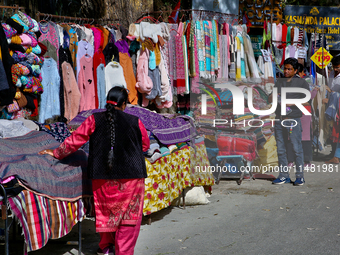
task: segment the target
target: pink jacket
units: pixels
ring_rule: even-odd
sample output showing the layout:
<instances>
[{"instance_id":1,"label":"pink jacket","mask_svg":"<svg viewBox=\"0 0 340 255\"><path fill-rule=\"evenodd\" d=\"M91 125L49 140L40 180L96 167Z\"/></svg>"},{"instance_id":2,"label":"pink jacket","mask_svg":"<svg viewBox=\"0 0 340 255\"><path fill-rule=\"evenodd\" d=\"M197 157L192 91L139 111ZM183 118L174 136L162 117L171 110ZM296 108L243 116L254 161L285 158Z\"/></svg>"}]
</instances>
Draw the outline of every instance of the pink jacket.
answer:
<instances>
[{"instance_id":1,"label":"pink jacket","mask_svg":"<svg viewBox=\"0 0 340 255\"><path fill-rule=\"evenodd\" d=\"M142 50L137 64L137 80L136 87L140 93L144 93L149 94L151 91L153 87L153 83L151 79L148 75L148 65L149 53L148 49L145 49L143 52Z\"/></svg>"}]
</instances>

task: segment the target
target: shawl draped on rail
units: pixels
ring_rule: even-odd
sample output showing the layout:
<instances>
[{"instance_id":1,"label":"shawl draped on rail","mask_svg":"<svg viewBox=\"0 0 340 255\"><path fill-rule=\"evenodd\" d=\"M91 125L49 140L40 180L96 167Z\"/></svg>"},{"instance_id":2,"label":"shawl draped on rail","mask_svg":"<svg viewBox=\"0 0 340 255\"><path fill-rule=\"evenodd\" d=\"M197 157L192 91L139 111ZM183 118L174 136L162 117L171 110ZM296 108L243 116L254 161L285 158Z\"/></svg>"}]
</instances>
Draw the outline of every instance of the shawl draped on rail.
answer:
<instances>
[{"instance_id":1,"label":"shawl draped on rail","mask_svg":"<svg viewBox=\"0 0 340 255\"><path fill-rule=\"evenodd\" d=\"M124 111L124 112L135 116L139 118L142 122L147 130L152 132L156 136L159 141L165 145L169 145L178 143L191 141L197 134L197 132L191 117L184 115L175 116L170 114L166 115L159 114L142 107L128 105ZM81 112L69 123L69 127L71 127L71 129L75 129L80 126L83 121L89 116L96 112L106 111L103 109L95 109Z\"/></svg>"},{"instance_id":2,"label":"shawl draped on rail","mask_svg":"<svg viewBox=\"0 0 340 255\"><path fill-rule=\"evenodd\" d=\"M196 136L197 132L194 125L192 118L188 116L183 115L167 117L163 115L156 113L144 108L136 106L132 106L126 108L124 112L138 117L142 122L147 130L152 132L162 144L168 145L190 141Z\"/></svg>"},{"instance_id":3,"label":"shawl draped on rail","mask_svg":"<svg viewBox=\"0 0 340 255\"><path fill-rule=\"evenodd\" d=\"M12 138L0 139L0 178L2 179L11 176L17 176L21 185L39 195L45 196L49 198L60 200L74 201L84 196L92 196L91 180L87 179L87 155L84 151L80 150L62 160L58 160L48 155L38 155L38 152L45 149L56 149L60 144L52 136L44 132L38 131L33 131L25 135Z\"/></svg>"}]
</instances>

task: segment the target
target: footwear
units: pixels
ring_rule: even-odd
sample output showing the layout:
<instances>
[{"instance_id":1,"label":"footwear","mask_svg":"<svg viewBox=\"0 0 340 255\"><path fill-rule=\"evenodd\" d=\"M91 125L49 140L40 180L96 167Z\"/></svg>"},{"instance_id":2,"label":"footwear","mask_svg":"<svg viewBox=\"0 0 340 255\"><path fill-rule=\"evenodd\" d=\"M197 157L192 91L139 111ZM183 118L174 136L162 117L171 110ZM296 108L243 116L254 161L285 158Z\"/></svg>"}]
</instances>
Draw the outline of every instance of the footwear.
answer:
<instances>
[{"instance_id":1,"label":"footwear","mask_svg":"<svg viewBox=\"0 0 340 255\"><path fill-rule=\"evenodd\" d=\"M109 246L111 247L107 247L102 250L103 249L98 248L97 253L97 255L114 255L114 251L113 247Z\"/></svg>"},{"instance_id":2,"label":"footwear","mask_svg":"<svg viewBox=\"0 0 340 255\"><path fill-rule=\"evenodd\" d=\"M339 164L340 162L339 163L339 158L335 157L334 157L328 161L324 162L327 164Z\"/></svg>"},{"instance_id":3,"label":"footwear","mask_svg":"<svg viewBox=\"0 0 340 255\"><path fill-rule=\"evenodd\" d=\"M278 178L273 181L272 180L272 184L278 184L291 183L291 182L290 178L283 177L279 177L281 178Z\"/></svg>"},{"instance_id":4,"label":"footwear","mask_svg":"<svg viewBox=\"0 0 340 255\"><path fill-rule=\"evenodd\" d=\"M296 178L296 179L293 185L296 186L301 186L305 183L304 178Z\"/></svg>"}]
</instances>

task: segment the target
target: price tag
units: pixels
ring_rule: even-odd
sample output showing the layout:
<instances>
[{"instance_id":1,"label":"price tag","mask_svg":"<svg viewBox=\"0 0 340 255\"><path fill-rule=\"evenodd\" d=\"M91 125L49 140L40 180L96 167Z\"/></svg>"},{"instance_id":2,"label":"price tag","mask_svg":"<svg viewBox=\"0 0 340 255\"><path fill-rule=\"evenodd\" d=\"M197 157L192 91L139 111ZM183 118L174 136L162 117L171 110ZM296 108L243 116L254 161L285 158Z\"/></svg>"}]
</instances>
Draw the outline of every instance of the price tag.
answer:
<instances>
[{"instance_id":1,"label":"price tag","mask_svg":"<svg viewBox=\"0 0 340 255\"><path fill-rule=\"evenodd\" d=\"M323 48L318 48L320 49L316 51L311 58L311 59L318 67L322 69L326 67L329 64L333 57L327 50Z\"/></svg>"}]
</instances>

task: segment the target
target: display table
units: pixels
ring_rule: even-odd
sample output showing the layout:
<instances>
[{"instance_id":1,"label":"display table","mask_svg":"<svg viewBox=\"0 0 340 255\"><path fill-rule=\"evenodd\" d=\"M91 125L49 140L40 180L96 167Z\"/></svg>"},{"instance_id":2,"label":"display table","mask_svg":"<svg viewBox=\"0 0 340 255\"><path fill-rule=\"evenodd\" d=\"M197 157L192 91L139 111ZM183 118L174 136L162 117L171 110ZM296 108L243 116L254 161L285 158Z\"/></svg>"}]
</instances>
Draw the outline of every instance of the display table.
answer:
<instances>
[{"instance_id":1,"label":"display table","mask_svg":"<svg viewBox=\"0 0 340 255\"><path fill-rule=\"evenodd\" d=\"M210 186L214 185L214 179L213 174L201 171L197 171L196 166L203 167L210 166L204 142L196 144L196 150L192 147L186 146L164 157L160 158L152 164L147 159L146 163L148 178L145 179L145 196L143 214L146 215L156 212L169 206L173 200L177 198L185 188L195 186Z\"/></svg>"}]
</instances>

